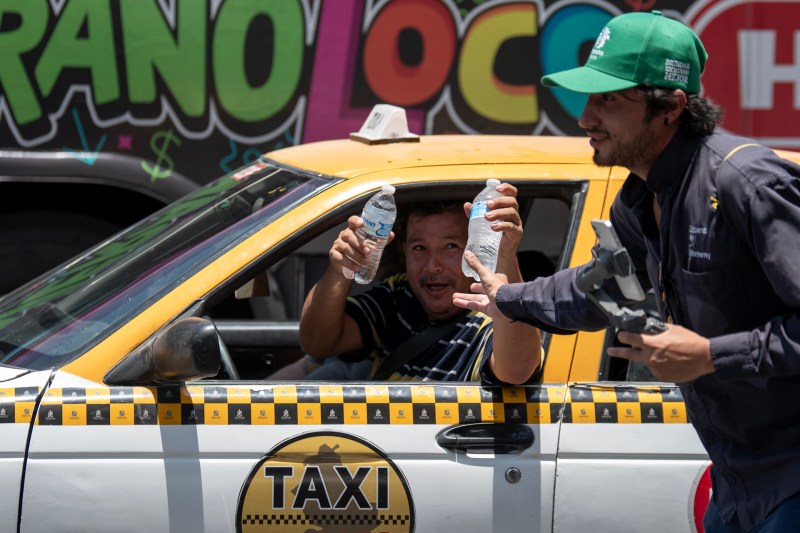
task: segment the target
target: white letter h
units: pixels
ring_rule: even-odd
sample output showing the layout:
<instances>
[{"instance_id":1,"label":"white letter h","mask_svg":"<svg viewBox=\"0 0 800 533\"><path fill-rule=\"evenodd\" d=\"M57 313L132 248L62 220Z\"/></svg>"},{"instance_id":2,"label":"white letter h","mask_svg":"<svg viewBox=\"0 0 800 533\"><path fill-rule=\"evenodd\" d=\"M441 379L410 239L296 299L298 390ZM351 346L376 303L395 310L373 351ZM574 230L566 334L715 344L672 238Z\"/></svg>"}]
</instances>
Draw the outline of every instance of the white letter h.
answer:
<instances>
[{"instance_id":1,"label":"white letter h","mask_svg":"<svg viewBox=\"0 0 800 533\"><path fill-rule=\"evenodd\" d=\"M795 64L775 65L775 52L776 34L774 30L745 30L738 33L740 68L741 105L743 109L769 109L773 107L773 84L783 82L794 83L794 109L800 109L800 32L794 32L794 58Z\"/></svg>"}]
</instances>

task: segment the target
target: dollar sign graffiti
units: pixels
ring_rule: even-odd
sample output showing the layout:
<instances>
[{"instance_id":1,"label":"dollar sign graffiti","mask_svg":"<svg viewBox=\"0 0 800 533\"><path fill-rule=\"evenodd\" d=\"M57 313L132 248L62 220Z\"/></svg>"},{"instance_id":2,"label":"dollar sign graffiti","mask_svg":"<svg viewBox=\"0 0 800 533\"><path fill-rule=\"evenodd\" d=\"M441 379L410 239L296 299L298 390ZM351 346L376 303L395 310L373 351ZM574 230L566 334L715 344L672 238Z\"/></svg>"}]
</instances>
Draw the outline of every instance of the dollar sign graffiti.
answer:
<instances>
[{"instance_id":1,"label":"dollar sign graffiti","mask_svg":"<svg viewBox=\"0 0 800 533\"><path fill-rule=\"evenodd\" d=\"M171 175L173 168L173 162L171 158L167 153L170 143L174 142L177 146L181 145L180 140L174 136L172 130L157 132L151 139L150 145L153 151L157 155L155 165L151 166L145 162L141 162L141 167L151 176L151 182L155 182L158 179L163 179Z\"/></svg>"}]
</instances>

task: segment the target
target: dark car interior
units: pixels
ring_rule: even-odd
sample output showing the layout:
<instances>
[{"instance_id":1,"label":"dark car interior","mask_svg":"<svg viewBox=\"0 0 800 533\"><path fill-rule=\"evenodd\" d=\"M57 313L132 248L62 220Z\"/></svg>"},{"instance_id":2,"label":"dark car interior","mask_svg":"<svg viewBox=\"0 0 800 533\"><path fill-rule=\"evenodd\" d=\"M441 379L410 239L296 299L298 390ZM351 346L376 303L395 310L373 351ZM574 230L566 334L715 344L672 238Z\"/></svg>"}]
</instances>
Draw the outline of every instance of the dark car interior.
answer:
<instances>
[{"instance_id":1,"label":"dark car interior","mask_svg":"<svg viewBox=\"0 0 800 533\"><path fill-rule=\"evenodd\" d=\"M298 324L305 297L329 265L328 251L339 232L345 227L347 217L360 212L366 197L320 219L317 227L304 229L291 240L300 244L292 249L286 248L281 257L270 257L266 268L237 284L237 290L207 313L214 322L240 379L268 379L272 373L303 356L299 346ZM551 184L518 185L518 198L524 226L524 236L518 254L524 280L548 275L563 267L564 252L573 245L585 184L578 182L558 182ZM404 204L425 200L447 200L470 201L481 187L479 183L473 188L459 187L458 193L439 187L398 188L396 198L401 219ZM402 255L393 243L385 250L377 280L402 269ZM370 287L353 284L353 293Z\"/></svg>"}]
</instances>

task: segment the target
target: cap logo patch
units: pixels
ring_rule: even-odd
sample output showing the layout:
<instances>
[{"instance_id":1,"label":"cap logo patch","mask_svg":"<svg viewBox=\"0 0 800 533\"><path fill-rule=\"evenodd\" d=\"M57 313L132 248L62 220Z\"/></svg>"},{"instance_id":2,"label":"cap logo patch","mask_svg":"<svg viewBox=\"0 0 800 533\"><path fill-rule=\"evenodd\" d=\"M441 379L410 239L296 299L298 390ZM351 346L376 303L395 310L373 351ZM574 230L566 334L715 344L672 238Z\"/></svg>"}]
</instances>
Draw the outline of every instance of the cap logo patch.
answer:
<instances>
[{"instance_id":1,"label":"cap logo patch","mask_svg":"<svg viewBox=\"0 0 800 533\"><path fill-rule=\"evenodd\" d=\"M595 48L602 48L609 39L610 39L611 35L610 31L608 27L604 27L600 33L595 43Z\"/></svg>"},{"instance_id":2,"label":"cap logo patch","mask_svg":"<svg viewBox=\"0 0 800 533\"><path fill-rule=\"evenodd\" d=\"M611 36L611 33L608 27L604 27L598 36L592 50L590 59L596 59L596 58L604 55L604 51L600 49L602 49Z\"/></svg>"},{"instance_id":3,"label":"cap logo patch","mask_svg":"<svg viewBox=\"0 0 800 533\"><path fill-rule=\"evenodd\" d=\"M684 62L672 59L665 59L665 73L664 80L669 81L683 83L688 83L690 71L690 65L688 62Z\"/></svg>"}]
</instances>

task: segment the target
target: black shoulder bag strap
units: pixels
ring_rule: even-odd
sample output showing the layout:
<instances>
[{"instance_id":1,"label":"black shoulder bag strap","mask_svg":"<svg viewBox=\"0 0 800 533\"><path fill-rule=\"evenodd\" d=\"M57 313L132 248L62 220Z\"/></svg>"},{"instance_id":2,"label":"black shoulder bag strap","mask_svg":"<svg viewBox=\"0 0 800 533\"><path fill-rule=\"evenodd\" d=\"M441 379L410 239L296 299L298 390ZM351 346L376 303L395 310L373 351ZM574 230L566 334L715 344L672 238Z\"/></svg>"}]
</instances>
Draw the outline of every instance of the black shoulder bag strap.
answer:
<instances>
[{"instance_id":1,"label":"black shoulder bag strap","mask_svg":"<svg viewBox=\"0 0 800 533\"><path fill-rule=\"evenodd\" d=\"M462 313L457 316L442 323L427 328L415 334L394 349L381 361L380 365L372 376L373 380L384 380L391 376L401 366L415 357L428 347L432 345L445 336L464 316Z\"/></svg>"}]
</instances>

